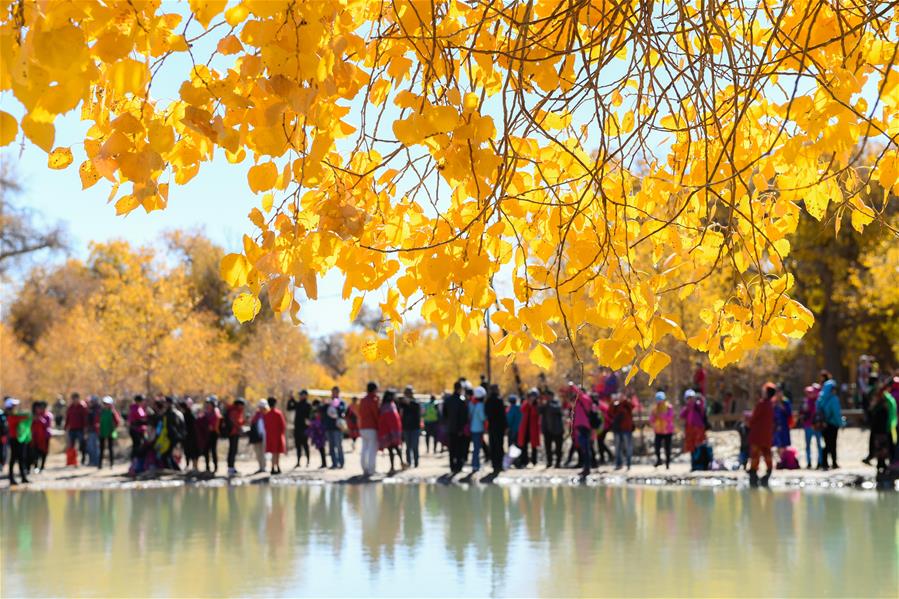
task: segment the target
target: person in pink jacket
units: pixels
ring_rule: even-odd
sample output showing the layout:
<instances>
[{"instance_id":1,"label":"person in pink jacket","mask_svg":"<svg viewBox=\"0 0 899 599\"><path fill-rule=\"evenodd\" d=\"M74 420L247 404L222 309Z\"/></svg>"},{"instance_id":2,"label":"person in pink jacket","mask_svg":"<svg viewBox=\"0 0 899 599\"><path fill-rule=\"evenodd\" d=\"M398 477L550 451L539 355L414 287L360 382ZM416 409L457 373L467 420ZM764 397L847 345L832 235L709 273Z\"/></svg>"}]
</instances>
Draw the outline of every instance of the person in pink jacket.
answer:
<instances>
[{"instance_id":1,"label":"person in pink jacket","mask_svg":"<svg viewBox=\"0 0 899 599\"><path fill-rule=\"evenodd\" d=\"M650 413L650 423L654 431L654 441L656 460L655 467L659 467L662 464L661 453L663 446L665 451L665 465L667 470L670 466L670 461L673 435L674 431L674 410L672 405L667 400L665 392L660 390L655 395L655 405Z\"/></svg>"},{"instance_id":2,"label":"person in pink jacket","mask_svg":"<svg viewBox=\"0 0 899 599\"><path fill-rule=\"evenodd\" d=\"M582 465L581 476L588 476L593 461L591 433L592 429L590 415L593 409L593 402L585 392L572 383L569 383L569 391L573 397L572 437L576 439L580 456L580 461Z\"/></svg>"}]
</instances>

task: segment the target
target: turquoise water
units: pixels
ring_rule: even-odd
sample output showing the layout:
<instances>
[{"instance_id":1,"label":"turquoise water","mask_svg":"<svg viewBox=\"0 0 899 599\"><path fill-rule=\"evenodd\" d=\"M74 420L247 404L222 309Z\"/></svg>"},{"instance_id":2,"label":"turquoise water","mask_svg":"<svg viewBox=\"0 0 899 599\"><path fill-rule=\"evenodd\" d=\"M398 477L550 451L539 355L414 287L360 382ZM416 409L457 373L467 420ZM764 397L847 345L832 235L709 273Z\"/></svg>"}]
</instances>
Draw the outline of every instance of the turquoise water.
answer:
<instances>
[{"instance_id":1,"label":"turquoise water","mask_svg":"<svg viewBox=\"0 0 899 599\"><path fill-rule=\"evenodd\" d=\"M896 596L899 588L899 495L868 492L625 487L474 487L388 484L380 485L260 486L113 491L14 492L0 494L1 567L0 592L4 596L376 596L623 596Z\"/></svg>"}]
</instances>

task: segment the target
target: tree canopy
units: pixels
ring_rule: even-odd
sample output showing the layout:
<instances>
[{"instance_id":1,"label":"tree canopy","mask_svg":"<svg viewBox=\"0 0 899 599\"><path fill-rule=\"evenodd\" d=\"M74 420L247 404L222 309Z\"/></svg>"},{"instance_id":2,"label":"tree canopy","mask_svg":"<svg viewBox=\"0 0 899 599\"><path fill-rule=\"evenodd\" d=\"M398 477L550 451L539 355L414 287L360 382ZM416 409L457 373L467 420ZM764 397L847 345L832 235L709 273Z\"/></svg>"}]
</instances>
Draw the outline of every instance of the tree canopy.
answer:
<instances>
[{"instance_id":1,"label":"tree canopy","mask_svg":"<svg viewBox=\"0 0 899 599\"><path fill-rule=\"evenodd\" d=\"M844 219L859 232L875 220L896 233L882 215L899 190L899 3L823 0L737 2L565 0L452 0L190 1L185 9L161 1L7 2L0 24L0 90L19 100L21 117L0 111L0 145L24 136L48 152L49 168L68 168L82 143L85 155L78 168L84 188L107 180L117 213L159 210L218 153L247 171L248 189L259 197L240 253L226 256L220 265L224 280L240 290L232 304L237 319L248 322L260 311L262 295L274 311L299 318L298 292L314 301L320 276L338 270L356 313L365 295L381 289L384 338L362 348L367 356L392 358L408 312L417 313L442 334L473 335L483 328L486 309L505 333L494 349L501 355L527 354L537 366L549 367L558 330L577 355L577 335L590 331L589 345L601 363L616 368L631 364L654 377L671 359L658 345L667 335L707 354L712 364L721 367L766 344L783 346L812 327L814 315L790 295L795 281L784 263L803 210L819 221L830 214L838 231ZM54 121L73 109L90 125L83 140L56 139ZM693 303L705 326L688 336L669 299ZM694 297L697 288L712 275L727 283Z\"/></svg>"}]
</instances>

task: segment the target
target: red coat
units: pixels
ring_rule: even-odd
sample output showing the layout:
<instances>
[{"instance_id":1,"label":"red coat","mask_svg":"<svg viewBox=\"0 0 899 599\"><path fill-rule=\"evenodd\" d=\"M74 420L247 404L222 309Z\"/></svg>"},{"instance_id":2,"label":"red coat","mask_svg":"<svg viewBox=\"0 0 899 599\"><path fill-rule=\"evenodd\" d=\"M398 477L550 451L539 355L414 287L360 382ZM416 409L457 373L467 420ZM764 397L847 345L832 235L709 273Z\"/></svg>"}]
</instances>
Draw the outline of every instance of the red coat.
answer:
<instances>
[{"instance_id":1,"label":"red coat","mask_svg":"<svg viewBox=\"0 0 899 599\"><path fill-rule=\"evenodd\" d=\"M378 398L376 394L372 393L363 397L359 405L359 429L379 429L379 424L380 408Z\"/></svg>"},{"instance_id":2,"label":"red coat","mask_svg":"<svg viewBox=\"0 0 899 599\"><path fill-rule=\"evenodd\" d=\"M540 447L540 419L538 407L529 401L525 401L521 409L522 413L522 419L519 427L518 438L518 446L524 447L526 439L532 447Z\"/></svg>"},{"instance_id":3,"label":"red coat","mask_svg":"<svg viewBox=\"0 0 899 599\"><path fill-rule=\"evenodd\" d=\"M274 454L286 453L286 443L285 434L287 426L286 420L283 414L280 410L274 408L266 412L263 418L263 422L265 430L265 446L266 452Z\"/></svg>"},{"instance_id":4,"label":"red coat","mask_svg":"<svg viewBox=\"0 0 899 599\"><path fill-rule=\"evenodd\" d=\"M763 399L756 404L750 419L748 439L750 446L756 446L764 448L769 448L773 445L774 425L774 415L773 404L770 399Z\"/></svg>"}]
</instances>

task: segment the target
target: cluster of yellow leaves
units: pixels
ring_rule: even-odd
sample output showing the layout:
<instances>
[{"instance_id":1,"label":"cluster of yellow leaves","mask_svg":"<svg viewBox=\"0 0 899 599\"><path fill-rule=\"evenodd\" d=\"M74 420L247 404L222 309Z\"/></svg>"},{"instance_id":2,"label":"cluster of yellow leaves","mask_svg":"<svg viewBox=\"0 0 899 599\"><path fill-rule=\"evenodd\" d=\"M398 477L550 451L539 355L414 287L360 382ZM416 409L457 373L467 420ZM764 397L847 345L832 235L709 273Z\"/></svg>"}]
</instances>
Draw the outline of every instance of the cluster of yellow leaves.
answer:
<instances>
[{"instance_id":1,"label":"cluster of yellow leaves","mask_svg":"<svg viewBox=\"0 0 899 599\"><path fill-rule=\"evenodd\" d=\"M715 6L679 0L646 16L642 3L536 1L505 6L449 0L194 1L179 13L160 2L13 2L0 23L0 91L10 91L25 109L21 120L0 112L0 144L11 143L21 132L49 153L50 168L65 168L73 159L67 147L55 147L55 117L79 107L90 124L79 171L85 188L107 178L118 213L166 208L170 182L185 184L221 149L230 163L249 161L248 186L262 201L248 216L256 230L244 236L242 252L225 257L221 275L238 288L233 311L242 323L258 315L264 295L274 311L298 319L297 290L315 300L319 276L335 268L343 274L345 299L389 288L381 307L388 319L385 337L362 348L367 357L392 359L407 311L413 308L442 334L465 338L482 329L488 308L505 333L496 350L502 355L526 354L542 368L552 364L553 323L571 340L588 324L605 331L592 346L601 363L615 368L630 364L654 376L670 361L655 345L668 334L707 354L719 367L764 344L784 344L811 326L810 312L788 297L792 282L782 266L801 208L820 219L832 201L844 207L859 231L883 212L889 193L899 193L899 75L897 61L899 10L890 4L843 7L823 0ZM676 317L660 307L667 294L687 303L696 284L718 269L733 270L739 283L698 305L708 329L687 340ZM190 59L173 102L155 99L152 86L178 54ZM874 167L859 167L860 144L884 144ZM873 180L886 190L882 205L866 205L860 198ZM205 43L209 60L196 59Z\"/></svg>"}]
</instances>

